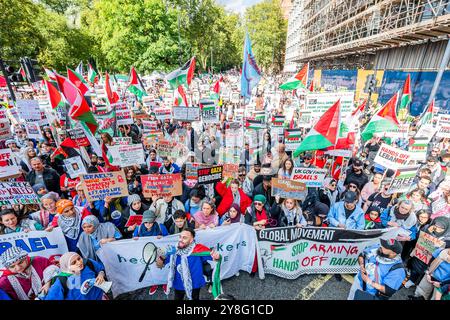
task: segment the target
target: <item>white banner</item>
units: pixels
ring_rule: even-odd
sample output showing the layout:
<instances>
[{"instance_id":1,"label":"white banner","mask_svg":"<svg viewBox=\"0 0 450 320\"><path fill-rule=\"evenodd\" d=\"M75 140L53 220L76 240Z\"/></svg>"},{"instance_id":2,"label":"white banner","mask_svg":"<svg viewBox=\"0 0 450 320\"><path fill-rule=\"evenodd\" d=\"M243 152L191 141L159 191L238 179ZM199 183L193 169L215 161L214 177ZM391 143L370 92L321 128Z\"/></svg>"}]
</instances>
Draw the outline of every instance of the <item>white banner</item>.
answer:
<instances>
[{"instance_id":1,"label":"white banner","mask_svg":"<svg viewBox=\"0 0 450 320\"><path fill-rule=\"evenodd\" d=\"M411 158L411 153L407 151L394 147L388 145L383 143L377 153L374 159L374 162L386 168L393 169L395 170L401 167L410 166L415 164L417 162Z\"/></svg>"},{"instance_id":2,"label":"white banner","mask_svg":"<svg viewBox=\"0 0 450 320\"><path fill-rule=\"evenodd\" d=\"M346 118L347 114L351 113L354 108L354 103L353 105L355 91L348 91L346 92L336 92L314 93L307 93L305 100L305 110L311 112L314 117L319 117L326 111L339 99L341 100L341 117Z\"/></svg>"},{"instance_id":3,"label":"white banner","mask_svg":"<svg viewBox=\"0 0 450 320\"><path fill-rule=\"evenodd\" d=\"M356 273L359 269L357 258L364 248L379 241L380 238L387 239L396 238L400 228L396 228L372 230L350 230L331 228L305 227L301 228L293 227L286 227L282 228L271 228L258 231L258 239L260 250L260 255L265 273L272 274L282 278L295 279L303 274L348 273Z\"/></svg>"},{"instance_id":4,"label":"white banner","mask_svg":"<svg viewBox=\"0 0 450 320\"><path fill-rule=\"evenodd\" d=\"M294 180L305 183L307 187L321 187L323 186L323 182L328 171L325 169L309 168L295 167L293 171L292 178L292 180Z\"/></svg>"},{"instance_id":5,"label":"white banner","mask_svg":"<svg viewBox=\"0 0 450 320\"><path fill-rule=\"evenodd\" d=\"M143 149L142 144L135 144L133 145L114 145L109 147L108 150L109 153L112 157L112 161L110 161L112 165L116 165L124 167L135 165L139 165L145 163L145 158Z\"/></svg>"},{"instance_id":6,"label":"white banner","mask_svg":"<svg viewBox=\"0 0 450 320\"><path fill-rule=\"evenodd\" d=\"M61 229L58 227L49 232L45 231L31 231L27 233L23 232L12 233L10 234L0 235L0 254L12 246L16 246L20 247L29 253L30 256L39 256L49 258L60 256L68 251L67 244ZM1 263L0 267L3 267Z\"/></svg>"},{"instance_id":7,"label":"white banner","mask_svg":"<svg viewBox=\"0 0 450 320\"><path fill-rule=\"evenodd\" d=\"M148 269L143 281L139 283L139 279L144 269L146 264L143 258L143 249L146 244L151 242L158 247L165 249L171 246L176 246L180 235L176 234L158 239L155 237L142 237L137 240L123 240L111 242L103 246L96 252L105 266L108 279L113 282L112 291L114 298L123 293L158 284L167 284L169 266L167 265L162 269L157 268L155 263L151 263ZM230 278L240 270L251 272L255 255L257 243L255 228L244 224L233 224L228 226L217 227L213 229L199 230L196 234L196 242L214 249L222 255L223 259L221 267L221 279Z\"/></svg>"}]
</instances>

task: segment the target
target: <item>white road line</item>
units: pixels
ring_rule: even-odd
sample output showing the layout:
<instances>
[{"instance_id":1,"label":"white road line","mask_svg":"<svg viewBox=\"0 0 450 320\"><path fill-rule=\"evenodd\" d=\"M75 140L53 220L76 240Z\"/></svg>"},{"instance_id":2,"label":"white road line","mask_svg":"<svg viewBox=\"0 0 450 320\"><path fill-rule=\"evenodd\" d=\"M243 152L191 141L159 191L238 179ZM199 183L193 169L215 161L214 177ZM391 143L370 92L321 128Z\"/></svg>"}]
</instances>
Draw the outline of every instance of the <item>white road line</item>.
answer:
<instances>
[{"instance_id":1,"label":"white road line","mask_svg":"<svg viewBox=\"0 0 450 320\"><path fill-rule=\"evenodd\" d=\"M342 275L343 279L344 279L351 284L353 284L354 280L354 276L353 275L345 274L344 274Z\"/></svg>"},{"instance_id":2,"label":"white road line","mask_svg":"<svg viewBox=\"0 0 450 320\"><path fill-rule=\"evenodd\" d=\"M332 274L328 274L326 275L320 275L315 278L305 287L300 291L296 298L296 300L310 300L313 295L333 276Z\"/></svg>"}]
</instances>

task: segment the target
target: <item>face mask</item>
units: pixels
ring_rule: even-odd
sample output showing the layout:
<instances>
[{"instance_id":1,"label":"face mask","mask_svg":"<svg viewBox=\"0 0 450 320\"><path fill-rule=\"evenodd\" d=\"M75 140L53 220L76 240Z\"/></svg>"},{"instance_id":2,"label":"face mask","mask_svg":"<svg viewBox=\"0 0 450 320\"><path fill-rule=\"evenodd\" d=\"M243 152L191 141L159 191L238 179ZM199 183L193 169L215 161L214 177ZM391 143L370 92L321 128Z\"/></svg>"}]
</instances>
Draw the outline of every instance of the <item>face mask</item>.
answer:
<instances>
[{"instance_id":1,"label":"face mask","mask_svg":"<svg viewBox=\"0 0 450 320\"><path fill-rule=\"evenodd\" d=\"M384 254L381 249L382 248L378 248L377 252L377 256L378 255L381 257L385 258L389 258L389 255Z\"/></svg>"}]
</instances>

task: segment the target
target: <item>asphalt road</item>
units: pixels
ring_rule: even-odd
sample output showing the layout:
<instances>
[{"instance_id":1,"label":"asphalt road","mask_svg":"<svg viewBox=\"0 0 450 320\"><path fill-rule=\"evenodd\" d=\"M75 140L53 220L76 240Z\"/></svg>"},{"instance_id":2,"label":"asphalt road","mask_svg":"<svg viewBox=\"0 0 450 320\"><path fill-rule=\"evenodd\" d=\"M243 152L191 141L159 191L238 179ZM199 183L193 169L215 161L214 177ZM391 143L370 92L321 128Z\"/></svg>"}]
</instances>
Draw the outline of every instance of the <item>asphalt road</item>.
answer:
<instances>
[{"instance_id":1,"label":"asphalt road","mask_svg":"<svg viewBox=\"0 0 450 320\"><path fill-rule=\"evenodd\" d=\"M251 278L249 274L241 271L240 276L227 279L222 281L223 292L232 295L237 299L260 300L346 300L353 280L353 275L344 275L343 279L339 281L332 275L304 275L294 280L283 279L272 275L266 275L265 279L261 280L256 276ZM120 295L117 299L122 300L169 300L173 299L173 292L167 297L163 292L161 287L152 297L148 293L148 288L144 288L133 292ZM390 300L408 300L407 296L414 293L414 288L407 289L402 287ZM200 296L200 300L212 300L213 298L206 288L202 288Z\"/></svg>"}]
</instances>

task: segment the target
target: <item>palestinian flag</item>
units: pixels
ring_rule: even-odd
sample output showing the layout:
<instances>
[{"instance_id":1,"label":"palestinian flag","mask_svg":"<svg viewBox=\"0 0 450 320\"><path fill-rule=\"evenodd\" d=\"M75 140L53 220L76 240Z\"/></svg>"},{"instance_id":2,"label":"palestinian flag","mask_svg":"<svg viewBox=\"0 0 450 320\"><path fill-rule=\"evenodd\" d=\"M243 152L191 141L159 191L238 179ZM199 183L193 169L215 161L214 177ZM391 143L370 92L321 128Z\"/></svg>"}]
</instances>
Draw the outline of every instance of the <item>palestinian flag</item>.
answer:
<instances>
[{"instance_id":1,"label":"palestinian flag","mask_svg":"<svg viewBox=\"0 0 450 320\"><path fill-rule=\"evenodd\" d=\"M187 107L188 105L188 103L187 98L182 85L180 85L177 90L174 91L174 106L183 106Z\"/></svg>"},{"instance_id":2,"label":"palestinian flag","mask_svg":"<svg viewBox=\"0 0 450 320\"><path fill-rule=\"evenodd\" d=\"M185 84L190 85L191 82L193 77L195 66L195 57L193 57L193 58L180 68L173 71L167 75L166 79L169 83L170 87L174 90L180 86L181 85Z\"/></svg>"},{"instance_id":3,"label":"palestinian flag","mask_svg":"<svg viewBox=\"0 0 450 320\"><path fill-rule=\"evenodd\" d=\"M62 160L63 159L68 158L68 154L65 152L64 148L60 146L61 147L56 148L54 152L51 154L51 158L58 158Z\"/></svg>"},{"instance_id":4,"label":"palestinian flag","mask_svg":"<svg viewBox=\"0 0 450 320\"><path fill-rule=\"evenodd\" d=\"M397 130L399 129L399 122L396 115L396 108L398 97L398 93L396 93L371 119L361 134L362 141L368 141L375 133L382 133Z\"/></svg>"},{"instance_id":5,"label":"palestinian flag","mask_svg":"<svg viewBox=\"0 0 450 320\"><path fill-rule=\"evenodd\" d=\"M220 255L218 260L216 261L216 265L213 272L212 279L212 294L215 298L221 294L221 285L220 272L222 260L222 256ZM202 257L206 257L211 256L211 250L207 247L201 244L196 244L191 254L189 255L193 256Z\"/></svg>"},{"instance_id":6,"label":"palestinian flag","mask_svg":"<svg viewBox=\"0 0 450 320\"><path fill-rule=\"evenodd\" d=\"M290 128L285 130L284 133L286 139L300 139L302 135L301 133L301 129L294 129Z\"/></svg>"},{"instance_id":7,"label":"palestinian flag","mask_svg":"<svg viewBox=\"0 0 450 320\"><path fill-rule=\"evenodd\" d=\"M75 70L75 72L81 75L82 77L83 73L83 63L81 60L80 62Z\"/></svg>"},{"instance_id":8,"label":"palestinian flag","mask_svg":"<svg viewBox=\"0 0 450 320\"><path fill-rule=\"evenodd\" d=\"M55 73L57 81L59 87L66 100L70 104L69 117L72 119L80 121L85 123L93 134L96 131L98 126L97 122L94 117L86 100L76 86L68 79Z\"/></svg>"},{"instance_id":9,"label":"palestinian flag","mask_svg":"<svg viewBox=\"0 0 450 320\"><path fill-rule=\"evenodd\" d=\"M266 112L264 111L257 111L253 112L253 113L255 120L256 120L264 122L266 121Z\"/></svg>"},{"instance_id":10,"label":"palestinian flag","mask_svg":"<svg viewBox=\"0 0 450 320\"><path fill-rule=\"evenodd\" d=\"M285 116L273 116L272 119L272 125L275 127L282 127L284 124L285 120Z\"/></svg>"},{"instance_id":11,"label":"palestinian flag","mask_svg":"<svg viewBox=\"0 0 450 320\"><path fill-rule=\"evenodd\" d=\"M335 145L339 130L340 116L340 112L341 104L340 99L330 107L321 117L313 128L309 132L302 142L300 146L296 149L292 156L296 157L300 155L299 154L305 151L316 150L323 149Z\"/></svg>"},{"instance_id":12,"label":"palestinian flag","mask_svg":"<svg viewBox=\"0 0 450 320\"><path fill-rule=\"evenodd\" d=\"M106 71L105 73L105 90L107 99L107 103L110 105L118 102L119 101L119 97L117 93L114 91L112 89L110 81L109 75Z\"/></svg>"},{"instance_id":13,"label":"palestinian flag","mask_svg":"<svg viewBox=\"0 0 450 320\"><path fill-rule=\"evenodd\" d=\"M271 252L278 251L282 251L286 250L286 246L282 244L277 244L275 245L270 245L270 248Z\"/></svg>"},{"instance_id":14,"label":"palestinian flag","mask_svg":"<svg viewBox=\"0 0 450 320\"><path fill-rule=\"evenodd\" d=\"M310 83L309 91L312 92L314 92L314 81L313 79Z\"/></svg>"},{"instance_id":15,"label":"palestinian flag","mask_svg":"<svg viewBox=\"0 0 450 320\"><path fill-rule=\"evenodd\" d=\"M264 122L256 120L247 119L246 122L245 127L248 129L256 129L254 130L264 129L266 128L266 124Z\"/></svg>"},{"instance_id":16,"label":"palestinian flag","mask_svg":"<svg viewBox=\"0 0 450 320\"><path fill-rule=\"evenodd\" d=\"M341 122L337 141L335 146L328 148L328 150L337 149L349 149L355 142L356 137L356 133L359 122L359 118L363 111L365 107L367 100L363 100L365 101L359 106Z\"/></svg>"},{"instance_id":17,"label":"palestinian flag","mask_svg":"<svg viewBox=\"0 0 450 320\"><path fill-rule=\"evenodd\" d=\"M61 94L53 84L47 80L43 80L47 90L47 94L50 105L53 109L57 108L59 105L60 107L64 106L64 102L63 98Z\"/></svg>"},{"instance_id":18,"label":"palestinian flag","mask_svg":"<svg viewBox=\"0 0 450 320\"><path fill-rule=\"evenodd\" d=\"M434 99L433 99L428 107L421 117L419 121L418 126L419 127L423 125L432 125L433 121L433 119Z\"/></svg>"},{"instance_id":19,"label":"palestinian flag","mask_svg":"<svg viewBox=\"0 0 450 320\"><path fill-rule=\"evenodd\" d=\"M68 78L79 90L83 96L90 91L87 83L84 79L81 74L79 74L71 69L69 68L67 68L67 72Z\"/></svg>"},{"instance_id":20,"label":"palestinian flag","mask_svg":"<svg viewBox=\"0 0 450 320\"><path fill-rule=\"evenodd\" d=\"M213 91L214 93L209 96L213 99L218 100L220 99L220 83L223 79L223 77L221 77L216 83L214 86Z\"/></svg>"},{"instance_id":21,"label":"palestinian flag","mask_svg":"<svg viewBox=\"0 0 450 320\"><path fill-rule=\"evenodd\" d=\"M130 73L130 82L128 86L129 91L137 96L138 100L142 101L142 97L147 95L141 81L140 80L138 76L134 67L132 67Z\"/></svg>"},{"instance_id":22,"label":"palestinian flag","mask_svg":"<svg viewBox=\"0 0 450 320\"><path fill-rule=\"evenodd\" d=\"M405 81L399 107L398 108L398 118L401 122L405 120L408 113L408 107L412 99L410 79L410 75L409 73Z\"/></svg>"},{"instance_id":23,"label":"palestinian flag","mask_svg":"<svg viewBox=\"0 0 450 320\"><path fill-rule=\"evenodd\" d=\"M95 83L98 81L97 74L98 76L98 72L94 69L90 63L88 63L88 81L91 83Z\"/></svg>"},{"instance_id":24,"label":"palestinian flag","mask_svg":"<svg viewBox=\"0 0 450 320\"><path fill-rule=\"evenodd\" d=\"M302 88L306 89L309 69L309 63L308 63L303 66L303 67L296 75L280 86L280 89L285 90L292 90L300 88Z\"/></svg>"}]
</instances>

